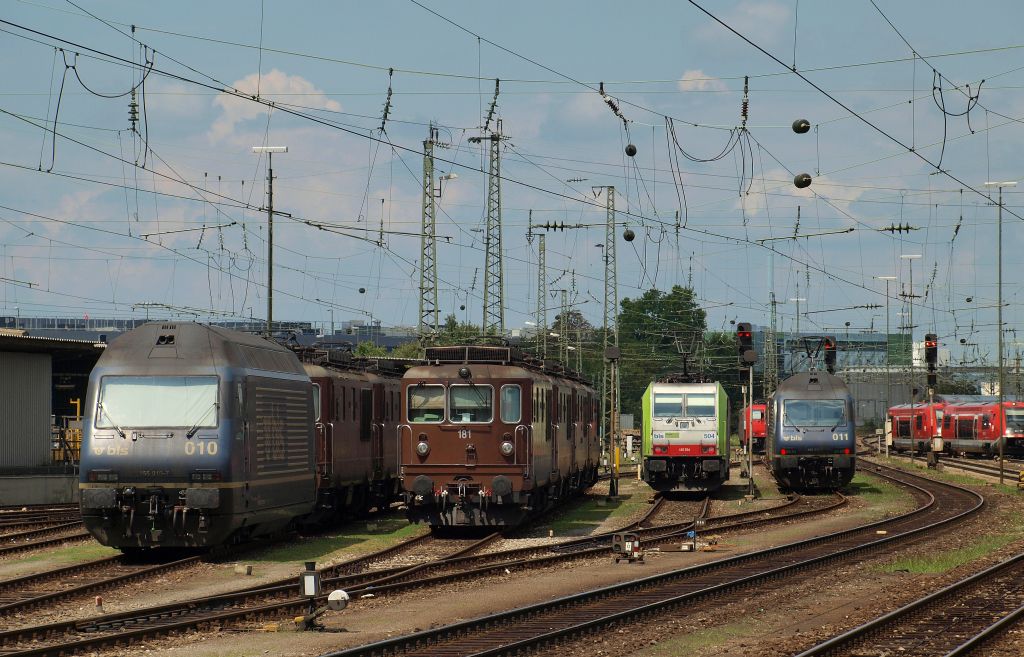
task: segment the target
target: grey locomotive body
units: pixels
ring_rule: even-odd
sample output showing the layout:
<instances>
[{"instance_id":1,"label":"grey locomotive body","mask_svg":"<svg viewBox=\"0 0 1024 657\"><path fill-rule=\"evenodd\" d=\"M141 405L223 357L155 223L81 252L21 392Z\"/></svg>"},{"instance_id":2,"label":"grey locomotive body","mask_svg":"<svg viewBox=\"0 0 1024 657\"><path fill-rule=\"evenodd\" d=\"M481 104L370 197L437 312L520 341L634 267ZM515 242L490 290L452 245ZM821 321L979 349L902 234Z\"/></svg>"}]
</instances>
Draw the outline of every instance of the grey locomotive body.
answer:
<instances>
[{"instance_id":1,"label":"grey locomotive body","mask_svg":"<svg viewBox=\"0 0 1024 657\"><path fill-rule=\"evenodd\" d=\"M848 484L854 476L856 463L854 401L845 383L837 377L826 372L812 371L793 375L781 383L768 402L767 458L773 475L782 487L795 490L822 489L835 489Z\"/></svg>"},{"instance_id":2,"label":"grey locomotive body","mask_svg":"<svg viewBox=\"0 0 1024 657\"><path fill-rule=\"evenodd\" d=\"M256 336L199 324L153 322L113 340L91 374L86 407L80 481L82 514L86 528L103 544L126 549L150 547L213 546L280 530L312 511L317 497L314 462L314 387L296 356L285 348Z\"/></svg>"}]
</instances>

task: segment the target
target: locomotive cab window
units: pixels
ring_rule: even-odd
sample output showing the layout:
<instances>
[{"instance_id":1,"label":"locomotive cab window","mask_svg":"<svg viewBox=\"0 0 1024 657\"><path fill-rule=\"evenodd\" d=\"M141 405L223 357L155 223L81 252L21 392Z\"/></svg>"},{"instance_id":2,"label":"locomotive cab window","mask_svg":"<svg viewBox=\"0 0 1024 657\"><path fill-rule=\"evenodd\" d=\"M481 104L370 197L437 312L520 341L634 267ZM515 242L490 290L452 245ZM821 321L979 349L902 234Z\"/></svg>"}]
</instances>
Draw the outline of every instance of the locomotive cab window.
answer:
<instances>
[{"instance_id":1,"label":"locomotive cab window","mask_svg":"<svg viewBox=\"0 0 1024 657\"><path fill-rule=\"evenodd\" d=\"M757 409L759 410L751 410L751 417L753 421L758 421L764 419L764 411Z\"/></svg>"},{"instance_id":2,"label":"locomotive cab window","mask_svg":"<svg viewBox=\"0 0 1024 657\"><path fill-rule=\"evenodd\" d=\"M682 407L683 395L680 393L667 394L669 393L655 393L653 403L653 418L672 418L681 416L683 414Z\"/></svg>"},{"instance_id":3,"label":"locomotive cab window","mask_svg":"<svg viewBox=\"0 0 1024 657\"><path fill-rule=\"evenodd\" d=\"M846 404L844 400L815 399L815 400L788 399L784 401L783 418L785 424L800 427L835 427L845 422L846 418Z\"/></svg>"},{"instance_id":4,"label":"locomotive cab window","mask_svg":"<svg viewBox=\"0 0 1024 657\"><path fill-rule=\"evenodd\" d=\"M445 396L445 389L443 385L431 385L422 384L407 387L407 412L409 421L413 423L441 423L444 418Z\"/></svg>"},{"instance_id":5,"label":"locomotive cab window","mask_svg":"<svg viewBox=\"0 0 1024 657\"><path fill-rule=\"evenodd\" d=\"M489 385L451 385L449 389L449 421L453 423L484 423L493 421L493 387Z\"/></svg>"},{"instance_id":6,"label":"locomotive cab window","mask_svg":"<svg viewBox=\"0 0 1024 657\"><path fill-rule=\"evenodd\" d=\"M701 393L695 394L691 393L686 395L685 400L685 415L689 417L715 417L715 395L712 393L705 394Z\"/></svg>"},{"instance_id":7,"label":"locomotive cab window","mask_svg":"<svg viewBox=\"0 0 1024 657\"><path fill-rule=\"evenodd\" d=\"M1012 409L1008 409L1005 411L1006 415L1006 428L1014 432L1024 432L1024 409L1018 410Z\"/></svg>"},{"instance_id":8,"label":"locomotive cab window","mask_svg":"<svg viewBox=\"0 0 1024 657\"><path fill-rule=\"evenodd\" d=\"M101 379L94 425L98 428L166 428L184 427L211 428L217 427L219 414L218 381L217 376L109 376Z\"/></svg>"},{"instance_id":9,"label":"locomotive cab window","mask_svg":"<svg viewBox=\"0 0 1024 657\"><path fill-rule=\"evenodd\" d=\"M506 384L501 387L501 422L508 424L515 424L520 422L521 418L521 389L519 385Z\"/></svg>"}]
</instances>

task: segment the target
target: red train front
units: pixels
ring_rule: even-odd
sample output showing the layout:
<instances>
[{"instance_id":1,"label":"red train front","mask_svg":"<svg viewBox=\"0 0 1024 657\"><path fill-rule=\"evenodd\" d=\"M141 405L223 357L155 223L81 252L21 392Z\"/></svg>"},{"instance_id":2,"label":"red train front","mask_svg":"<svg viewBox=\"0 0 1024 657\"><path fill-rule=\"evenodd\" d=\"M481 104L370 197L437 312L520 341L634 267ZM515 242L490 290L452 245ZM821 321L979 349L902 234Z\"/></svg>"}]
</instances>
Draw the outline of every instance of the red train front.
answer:
<instances>
[{"instance_id":1,"label":"red train front","mask_svg":"<svg viewBox=\"0 0 1024 657\"><path fill-rule=\"evenodd\" d=\"M597 433L598 399L592 388L580 380L547 369L508 347L440 347L426 349L427 364L409 369L402 380L402 423L398 429L403 494L411 522L426 522L433 526L515 525L531 515L595 483L599 458L599 439Z\"/></svg>"},{"instance_id":2,"label":"red train front","mask_svg":"<svg viewBox=\"0 0 1024 657\"><path fill-rule=\"evenodd\" d=\"M925 403L897 405L889 408L888 414L891 425L892 445L898 451L904 451L925 452L931 450L931 440L936 437L945 437L942 425L946 404L939 402L929 404Z\"/></svg>"},{"instance_id":3,"label":"red train front","mask_svg":"<svg viewBox=\"0 0 1024 657\"><path fill-rule=\"evenodd\" d=\"M742 431L740 438L743 447L747 446L748 436L752 436L754 453L765 453L765 442L767 434L767 422L766 413L767 407L765 403L755 403L750 406L746 406L741 409Z\"/></svg>"}]
</instances>

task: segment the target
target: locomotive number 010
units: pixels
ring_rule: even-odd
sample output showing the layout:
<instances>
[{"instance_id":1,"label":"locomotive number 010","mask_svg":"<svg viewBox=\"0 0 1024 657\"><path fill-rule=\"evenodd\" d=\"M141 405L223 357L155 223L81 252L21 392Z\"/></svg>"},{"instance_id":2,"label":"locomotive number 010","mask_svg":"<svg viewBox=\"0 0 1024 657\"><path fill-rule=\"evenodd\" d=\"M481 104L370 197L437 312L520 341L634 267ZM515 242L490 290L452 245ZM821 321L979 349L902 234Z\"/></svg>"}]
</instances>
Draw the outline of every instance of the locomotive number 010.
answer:
<instances>
[{"instance_id":1,"label":"locomotive number 010","mask_svg":"<svg viewBox=\"0 0 1024 657\"><path fill-rule=\"evenodd\" d=\"M215 441L189 441L185 443L184 450L187 456L191 456L198 452L201 455L208 455L212 456L217 454L218 450L218 443Z\"/></svg>"}]
</instances>

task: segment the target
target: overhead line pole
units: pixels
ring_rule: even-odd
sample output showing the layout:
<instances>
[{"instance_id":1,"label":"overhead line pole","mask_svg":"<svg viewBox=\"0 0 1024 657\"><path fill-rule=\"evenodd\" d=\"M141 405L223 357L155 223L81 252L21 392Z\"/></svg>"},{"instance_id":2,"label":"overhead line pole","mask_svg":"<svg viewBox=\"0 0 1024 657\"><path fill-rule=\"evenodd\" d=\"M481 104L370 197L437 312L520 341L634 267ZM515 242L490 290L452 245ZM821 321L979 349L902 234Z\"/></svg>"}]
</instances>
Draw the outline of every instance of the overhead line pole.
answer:
<instances>
[{"instance_id":1,"label":"overhead line pole","mask_svg":"<svg viewBox=\"0 0 1024 657\"><path fill-rule=\"evenodd\" d=\"M619 382L617 374L617 365L619 341L617 327L618 300L617 279L615 216L615 186L606 186L604 190L606 195L606 230L604 248L605 265L604 282L604 308L603 335L604 351L602 385L602 422L607 442L614 464L610 494L617 494L618 482L619 454L617 436L617 417L619 401Z\"/></svg>"},{"instance_id":2,"label":"overhead line pole","mask_svg":"<svg viewBox=\"0 0 1024 657\"><path fill-rule=\"evenodd\" d=\"M253 146L252 151L259 154L266 153L268 157L267 176L268 187L267 208L267 223L268 227L267 240L267 306L266 333L268 337L272 335L273 305L273 185L272 154L277 153L287 153L289 149L285 146Z\"/></svg>"},{"instance_id":3,"label":"overhead line pole","mask_svg":"<svg viewBox=\"0 0 1024 657\"><path fill-rule=\"evenodd\" d=\"M424 153L423 164L423 180L421 232L419 322L418 331L421 343L425 342L429 336L437 336L439 324L437 269L436 254L436 198L434 190L434 162L433 151L437 136L437 130L432 124L429 129L429 138L423 142Z\"/></svg>"}]
</instances>

